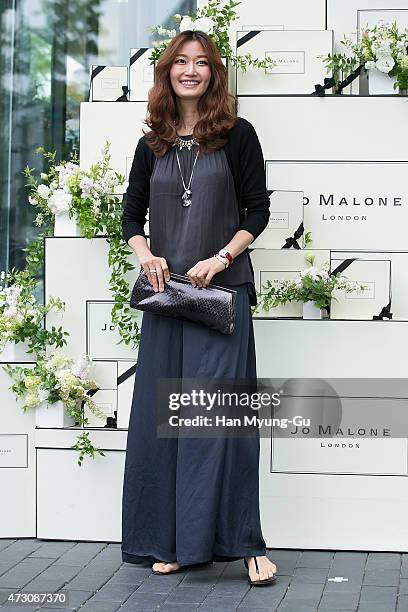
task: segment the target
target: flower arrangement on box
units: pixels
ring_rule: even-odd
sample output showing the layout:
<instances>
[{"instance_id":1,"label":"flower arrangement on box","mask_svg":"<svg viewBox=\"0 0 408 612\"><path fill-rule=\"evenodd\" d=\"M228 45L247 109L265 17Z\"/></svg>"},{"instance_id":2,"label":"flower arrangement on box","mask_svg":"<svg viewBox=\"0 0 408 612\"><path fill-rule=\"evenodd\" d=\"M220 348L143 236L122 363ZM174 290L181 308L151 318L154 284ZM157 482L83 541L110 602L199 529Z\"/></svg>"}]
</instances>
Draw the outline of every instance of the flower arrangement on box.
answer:
<instances>
[{"instance_id":1,"label":"flower arrangement on box","mask_svg":"<svg viewBox=\"0 0 408 612\"><path fill-rule=\"evenodd\" d=\"M47 358L39 359L33 368L26 368L9 364L3 366L5 370L15 382L10 388L14 391L16 398L22 398L24 411L41 407L45 403L49 404L49 409L58 402L62 402L66 411L80 427L88 425L88 419L84 417L82 407L83 403L90 409L92 413L101 418L105 417L88 394L88 390L96 390L100 388L90 376L92 361L86 353L82 354L76 362L60 351L55 351ZM88 432L83 432L76 444L70 448L81 450L78 462L80 466L85 453L94 458L96 453L104 455L101 450L93 447L88 437Z\"/></svg>"},{"instance_id":2,"label":"flower arrangement on box","mask_svg":"<svg viewBox=\"0 0 408 612\"><path fill-rule=\"evenodd\" d=\"M50 297L48 304L44 306L38 303L34 295L34 291L37 285L37 281L27 270L18 271L13 268L10 272L0 272L0 354L8 342L14 343L27 342L27 353L44 354L46 345L53 345L61 348L66 342L65 336L70 335L60 327L47 330L43 328L43 320L45 315L52 310L65 310L65 303L58 298Z\"/></svg>"},{"instance_id":3,"label":"flower arrangement on box","mask_svg":"<svg viewBox=\"0 0 408 612\"><path fill-rule=\"evenodd\" d=\"M124 275L135 267L128 260L128 248L123 240L121 231L122 197L114 194L115 188L124 184L126 177L114 171L110 166L110 143L106 142L102 150L102 159L91 166L88 171L81 170L75 154L70 161L61 161L57 164L55 160L56 152L46 152L41 146L37 150L49 163L48 172L39 174L43 183L38 183L33 174L33 169L26 167L24 173L28 180L27 184L30 188L29 202L39 210L35 222L37 226L52 224L56 215L68 212L71 217L75 215L83 237L91 240L97 232L106 232L106 237L109 247L108 262L111 272L109 287L112 292L114 303L111 313L112 324L117 328L122 342L137 348L140 336L139 327L128 305L130 290ZM31 247L33 260L39 260L39 247Z\"/></svg>"},{"instance_id":4,"label":"flower arrangement on box","mask_svg":"<svg viewBox=\"0 0 408 612\"><path fill-rule=\"evenodd\" d=\"M334 290L343 290L349 293L355 291L362 291L366 290L366 286L356 281L351 281L339 273L331 275L329 272L330 266L329 262L324 263L320 268L314 266L315 255L310 254L306 254L305 259L309 266L300 272L296 278L292 280L284 280L274 284L269 280L261 287L266 291L258 293L261 300L262 308L267 311L279 305L284 305L289 302L313 303L317 309L327 309L330 305L331 299L337 299L333 294Z\"/></svg>"},{"instance_id":5,"label":"flower arrangement on box","mask_svg":"<svg viewBox=\"0 0 408 612\"><path fill-rule=\"evenodd\" d=\"M167 29L162 26L156 26L149 29L163 38L153 43L154 48L149 57L152 64L159 59L164 50L169 43L177 34L186 30L198 30L202 31L210 36L219 50L221 57L227 58L230 62L244 72L251 66L258 68L273 68L276 64L269 55L263 60L254 57L249 53L241 55L234 54L229 41L229 27L232 21L238 19L235 9L242 2L233 0L211 0L205 5L196 11L196 15L186 15L174 14L173 19L178 25L178 33L176 28Z\"/></svg>"},{"instance_id":6,"label":"flower arrangement on box","mask_svg":"<svg viewBox=\"0 0 408 612\"><path fill-rule=\"evenodd\" d=\"M68 213L71 218L75 216L84 237L93 238L96 230L104 231L109 218L115 215L115 209L121 204L118 196L114 194L115 188L124 184L126 178L110 168L110 145L107 141L102 151L102 159L91 166L87 172L81 169L75 152L68 161L55 162L56 152L46 152L41 146L35 151L42 154L49 164L48 172L39 174L42 182L38 183L33 174L33 170L27 166L23 173L29 179L27 184L30 188L29 202L39 210L35 222L36 226L41 226L55 219L55 216Z\"/></svg>"},{"instance_id":7,"label":"flower arrangement on box","mask_svg":"<svg viewBox=\"0 0 408 612\"><path fill-rule=\"evenodd\" d=\"M360 28L359 33L353 32L351 37L345 37L340 42L349 51L344 54L329 54L323 58L327 71L332 73L334 82L338 87L340 79L353 73L356 78L362 70L375 70L396 78L394 89L406 90L408 77L408 30L400 32L395 21L391 24L381 20L375 26Z\"/></svg>"}]
</instances>

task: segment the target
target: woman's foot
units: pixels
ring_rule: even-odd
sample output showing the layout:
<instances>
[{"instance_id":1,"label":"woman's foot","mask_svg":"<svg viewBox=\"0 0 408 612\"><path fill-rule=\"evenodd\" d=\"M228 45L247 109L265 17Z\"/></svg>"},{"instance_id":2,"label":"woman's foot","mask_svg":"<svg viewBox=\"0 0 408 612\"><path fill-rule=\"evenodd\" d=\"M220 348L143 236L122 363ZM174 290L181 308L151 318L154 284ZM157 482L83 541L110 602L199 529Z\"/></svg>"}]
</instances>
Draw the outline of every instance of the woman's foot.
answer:
<instances>
[{"instance_id":1,"label":"woman's foot","mask_svg":"<svg viewBox=\"0 0 408 612\"><path fill-rule=\"evenodd\" d=\"M157 562L153 564L152 569L154 573L167 574L169 574L179 570L180 569L180 565L176 562L166 563L168 562Z\"/></svg>"},{"instance_id":2,"label":"woman's foot","mask_svg":"<svg viewBox=\"0 0 408 612\"><path fill-rule=\"evenodd\" d=\"M275 577L277 570L277 566L272 562L265 556L256 556L256 563L254 555L249 557L245 557L245 560L248 567L248 575L250 583L261 582L271 582L271 578Z\"/></svg>"}]
</instances>

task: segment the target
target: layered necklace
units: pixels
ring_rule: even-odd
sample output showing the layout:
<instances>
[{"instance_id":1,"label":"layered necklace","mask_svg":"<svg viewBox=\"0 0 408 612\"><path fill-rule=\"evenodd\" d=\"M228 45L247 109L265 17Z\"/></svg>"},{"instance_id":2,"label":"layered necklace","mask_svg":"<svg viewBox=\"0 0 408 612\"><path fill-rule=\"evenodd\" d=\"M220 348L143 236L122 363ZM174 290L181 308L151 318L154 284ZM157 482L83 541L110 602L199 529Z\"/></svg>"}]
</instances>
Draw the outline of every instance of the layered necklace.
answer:
<instances>
[{"instance_id":1,"label":"layered necklace","mask_svg":"<svg viewBox=\"0 0 408 612\"><path fill-rule=\"evenodd\" d=\"M192 193L190 187L194 171L194 168L198 157L199 151L199 145L194 137L188 140L184 140L178 136L177 137L173 145L175 149L178 166L181 178L183 185L184 191L181 197L181 202L184 207L190 206ZM197 152L194 161L191 173L190 178L187 185L185 183L180 164L178 153L181 149L186 148L190 151L193 145L197 145Z\"/></svg>"}]
</instances>

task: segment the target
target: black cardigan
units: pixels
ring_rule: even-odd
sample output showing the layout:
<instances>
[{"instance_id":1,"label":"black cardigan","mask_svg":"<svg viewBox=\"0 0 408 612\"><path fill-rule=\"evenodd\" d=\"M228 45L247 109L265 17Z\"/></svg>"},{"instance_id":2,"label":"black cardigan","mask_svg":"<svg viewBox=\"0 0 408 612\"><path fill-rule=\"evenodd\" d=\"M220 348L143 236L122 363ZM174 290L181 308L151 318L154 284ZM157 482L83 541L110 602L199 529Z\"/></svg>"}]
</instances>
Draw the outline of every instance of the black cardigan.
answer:
<instances>
[{"instance_id":1,"label":"black cardigan","mask_svg":"<svg viewBox=\"0 0 408 612\"><path fill-rule=\"evenodd\" d=\"M266 187L266 183L263 154L256 131L250 122L244 118L237 116L237 122L229 132L227 141L224 146L225 152L233 178L239 209L240 226L236 229L244 229L251 233L255 240L267 225L270 214L270 202ZM150 192L150 178L153 170L155 155L148 145L143 135L138 142L129 176L129 184L123 199L124 204L122 216L122 236L127 243L133 236L138 235L146 236L144 229L149 202ZM251 302L252 306L257 304L254 288L252 288ZM249 256L251 268L253 274L252 262Z\"/></svg>"}]
</instances>

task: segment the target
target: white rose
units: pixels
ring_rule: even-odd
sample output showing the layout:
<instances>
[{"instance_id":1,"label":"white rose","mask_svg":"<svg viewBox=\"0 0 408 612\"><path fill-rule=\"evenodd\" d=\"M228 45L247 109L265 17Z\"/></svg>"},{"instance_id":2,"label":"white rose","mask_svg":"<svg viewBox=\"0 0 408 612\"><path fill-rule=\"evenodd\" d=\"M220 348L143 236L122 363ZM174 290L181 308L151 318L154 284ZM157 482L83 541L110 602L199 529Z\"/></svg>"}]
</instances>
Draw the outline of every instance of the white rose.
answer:
<instances>
[{"instance_id":1,"label":"white rose","mask_svg":"<svg viewBox=\"0 0 408 612\"><path fill-rule=\"evenodd\" d=\"M72 195L66 192L62 189L56 189L50 198L49 197L48 205L51 211L55 214L61 213L69 210L69 205L72 199Z\"/></svg>"},{"instance_id":2,"label":"white rose","mask_svg":"<svg viewBox=\"0 0 408 612\"><path fill-rule=\"evenodd\" d=\"M48 186L43 184L40 184L37 190L39 195L43 198L47 199L50 193L50 190Z\"/></svg>"},{"instance_id":3,"label":"white rose","mask_svg":"<svg viewBox=\"0 0 408 612\"><path fill-rule=\"evenodd\" d=\"M180 32L182 32L186 30L190 30L194 28L192 28L193 23L191 17L184 15L180 23L179 28Z\"/></svg>"},{"instance_id":4,"label":"white rose","mask_svg":"<svg viewBox=\"0 0 408 612\"><path fill-rule=\"evenodd\" d=\"M375 61L370 61L372 60L365 62L365 69L370 70L370 69L374 69L376 66L376 65Z\"/></svg>"},{"instance_id":5,"label":"white rose","mask_svg":"<svg viewBox=\"0 0 408 612\"><path fill-rule=\"evenodd\" d=\"M213 20L209 17L203 17L196 19L193 24L193 29L196 30L200 30L208 34L212 33L214 28L214 24Z\"/></svg>"}]
</instances>

